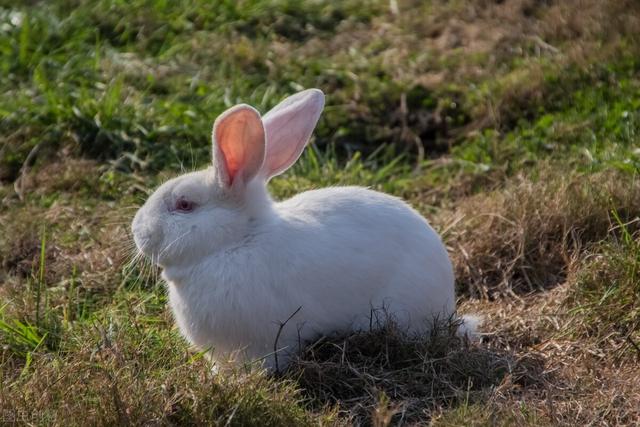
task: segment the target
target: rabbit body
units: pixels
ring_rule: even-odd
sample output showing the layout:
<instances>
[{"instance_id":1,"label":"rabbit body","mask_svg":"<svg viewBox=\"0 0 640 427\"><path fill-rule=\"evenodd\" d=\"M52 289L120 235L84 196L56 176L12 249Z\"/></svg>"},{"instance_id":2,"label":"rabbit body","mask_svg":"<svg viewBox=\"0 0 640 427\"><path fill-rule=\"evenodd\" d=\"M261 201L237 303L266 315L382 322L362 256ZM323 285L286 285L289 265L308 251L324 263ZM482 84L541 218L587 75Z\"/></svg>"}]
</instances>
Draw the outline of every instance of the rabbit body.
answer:
<instances>
[{"instance_id":1,"label":"rabbit body","mask_svg":"<svg viewBox=\"0 0 640 427\"><path fill-rule=\"evenodd\" d=\"M273 202L267 190L267 181L294 164L306 145L324 104L324 97L319 90L307 90L288 98L263 117L250 106L239 105L222 114L214 123L212 167L175 178L161 185L137 212L132 224L134 239L139 250L164 269L162 275L168 285L170 305L182 333L192 344L204 351L222 367L231 362L261 360L268 369L285 367L289 357L301 344L322 334L368 328L381 310L408 331L418 332L427 328L435 318L447 318L455 313L454 281L451 263L441 239L424 218L400 199L361 187L335 187L308 191L281 202Z\"/></svg>"},{"instance_id":2,"label":"rabbit body","mask_svg":"<svg viewBox=\"0 0 640 427\"><path fill-rule=\"evenodd\" d=\"M434 317L450 316L454 310L453 274L447 253L438 235L419 214L399 199L360 187L336 187L304 192L290 199L273 205L266 215L256 218L251 231L237 244L206 257L198 264L189 266L188 270L165 268L164 275L169 285L169 300L180 330L196 347L213 350L214 358L223 364L226 359L263 360L267 368L275 368L274 349L278 351L279 367L284 366L289 355L298 345L321 334L369 327L373 310L384 308L402 326L413 332L425 328ZM276 344L276 338L281 324L296 313L283 327Z\"/></svg>"}]
</instances>

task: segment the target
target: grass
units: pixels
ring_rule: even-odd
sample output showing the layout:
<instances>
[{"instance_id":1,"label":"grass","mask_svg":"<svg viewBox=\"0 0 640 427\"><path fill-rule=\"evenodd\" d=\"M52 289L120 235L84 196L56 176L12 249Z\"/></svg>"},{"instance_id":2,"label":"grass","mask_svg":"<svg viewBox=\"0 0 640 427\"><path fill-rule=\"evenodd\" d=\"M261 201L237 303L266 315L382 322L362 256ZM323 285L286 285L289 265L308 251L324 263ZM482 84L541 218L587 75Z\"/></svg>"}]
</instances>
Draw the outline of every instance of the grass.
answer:
<instances>
[{"instance_id":1,"label":"grass","mask_svg":"<svg viewBox=\"0 0 640 427\"><path fill-rule=\"evenodd\" d=\"M529 293L551 288L565 282L574 262L602 241L616 235L612 230L617 221L630 222L629 227L635 230L635 220L640 209L640 188L636 179L619 172L567 173L541 166L534 176L520 177L511 181L503 188L471 197L458 204L453 216L455 221L450 227L449 242L453 246L457 277L461 291L485 297L495 297L500 294ZM442 220L451 223L450 213ZM617 217L611 214L612 210L617 213Z\"/></svg>"},{"instance_id":2,"label":"grass","mask_svg":"<svg viewBox=\"0 0 640 427\"><path fill-rule=\"evenodd\" d=\"M351 422L358 424L416 423L445 406L471 405L477 400L482 401L486 390L498 386L508 377L516 384L526 385L530 388L542 387L546 380L543 374L544 360L534 357L519 359L509 351L472 345L468 340L454 335L458 322L440 322L428 336L411 336L398 329L384 314L378 314L377 319L386 323L375 326L370 330L337 337L322 338L308 346L289 370L289 376L297 381L311 401L323 404L338 405Z\"/></svg>"},{"instance_id":3,"label":"grass","mask_svg":"<svg viewBox=\"0 0 640 427\"><path fill-rule=\"evenodd\" d=\"M635 357L640 356L638 319L639 319L639 283L638 279L640 256L640 248L638 244L637 231L632 233L632 225L622 221L618 213L613 210L613 214L618 229L617 238L604 244L597 256L584 260L586 264L577 279L577 284L572 296L575 313L584 317L585 321L579 333L588 336L599 336L614 333L616 340L627 343L622 348Z\"/></svg>"},{"instance_id":4,"label":"grass","mask_svg":"<svg viewBox=\"0 0 640 427\"><path fill-rule=\"evenodd\" d=\"M640 417L638 307L640 120L639 6L632 0L390 2L373 0L325 1L252 0L239 2L91 1L63 0L55 2L0 2L0 334L0 421L43 425L92 424L367 425L634 425ZM272 194L281 199L311 188L352 183L403 196L421 211L442 234L454 264L461 311L484 316L481 342L468 342L451 334L447 323L433 336L408 336L390 325L346 335L324 337L308 346L282 375L237 372L227 377L213 376L203 356L188 347L173 324L157 269L129 263L132 246L128 226L136 207L164 179L207 164L213 117L237 102L248 102L264 113L286 96L304 87L320 87L327 93L327 106L310 146L293 169L270 183Z\"/></svg>"}]
</instances>

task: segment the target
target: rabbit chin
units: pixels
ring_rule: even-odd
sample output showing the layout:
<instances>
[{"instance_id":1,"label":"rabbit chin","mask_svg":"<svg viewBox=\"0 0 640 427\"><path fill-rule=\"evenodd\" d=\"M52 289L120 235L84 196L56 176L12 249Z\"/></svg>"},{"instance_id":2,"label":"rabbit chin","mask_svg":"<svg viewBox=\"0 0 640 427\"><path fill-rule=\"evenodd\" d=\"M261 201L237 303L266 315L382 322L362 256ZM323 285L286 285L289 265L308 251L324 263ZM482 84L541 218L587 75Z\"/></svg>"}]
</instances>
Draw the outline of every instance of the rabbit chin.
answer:
<instances>
[{"instance_id":1,"label":"rabbit chin","mask_svg":"<svg viewBox=\"0 0 640 427\"><path fill-rule=\"evenodd\" d=\"M188 282L188 278L192 273L191 269L187 268L175 267L163 267L161 275L162 279L169 284L176 286L181 286Z\"/></svg>"}]
</instances>

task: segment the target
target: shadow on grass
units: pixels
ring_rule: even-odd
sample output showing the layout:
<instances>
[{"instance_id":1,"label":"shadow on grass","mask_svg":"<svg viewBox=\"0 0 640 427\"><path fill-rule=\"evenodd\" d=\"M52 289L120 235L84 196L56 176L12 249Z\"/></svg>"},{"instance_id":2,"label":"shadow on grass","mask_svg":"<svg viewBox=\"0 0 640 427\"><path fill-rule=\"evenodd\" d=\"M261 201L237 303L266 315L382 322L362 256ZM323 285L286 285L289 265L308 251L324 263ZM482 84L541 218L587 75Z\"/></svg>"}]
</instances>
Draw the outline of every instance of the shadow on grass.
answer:
<instances>
[{"instance_id":1,"label":"shadow on grass","mask_svg":"<svg viewBox=\"0 0 640 427\"><path fill-rule=\"evenodd\" d=\"M310 402L311 407L320 408L337 405L341 413L358 425L425 422L444 409L480 402L487 398L491 391L502 384L527 388L544 388L548 379L543 358L535 355L519 357L507 350L491 348L485 344L456 334L457 322L440 322L429 334L418 336L404 333L391 321L382 326L366 331L331 337L324 337L307 346L283 375L297 382Z\"/></svg>"}]
</instances>

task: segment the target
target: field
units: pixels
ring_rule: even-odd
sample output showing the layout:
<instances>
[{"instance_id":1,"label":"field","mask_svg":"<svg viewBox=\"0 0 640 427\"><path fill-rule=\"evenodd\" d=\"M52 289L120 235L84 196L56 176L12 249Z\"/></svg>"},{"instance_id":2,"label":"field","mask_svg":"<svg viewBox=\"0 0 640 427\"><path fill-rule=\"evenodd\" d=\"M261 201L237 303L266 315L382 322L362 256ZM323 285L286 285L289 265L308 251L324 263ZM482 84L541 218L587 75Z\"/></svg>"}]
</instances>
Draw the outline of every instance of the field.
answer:
<instances>
[{"instance_id":1,"label":"field","mask_svg":"<svg viewBox=\"0 0 640 427\"><path fill-rule=\"evenodd\" d=\"M226 1L106 0L0 1L0 420L0 424L59 425L414 425L637 425L640 421L640 2L633 0L345 0L256 0ZM131 262L134 248L128 226L136 209L159 183L182 172L205 167L210 160L210 132L215 116L240 101L265 112L291 93L310 86L323 89L328 103L311 143L295 167L269 184L279 200L311 188L348 184L363 185L403 197L424 214L444 238L454 264L460 312L483 316L480 342L453 337L448 326L428 337L407 337L390 326L324 339L309 346L287 371L272 375L256 372L215 376L201 353L190 348L175 328L159 272L149 264Z\"/></svg>"}]
</instances>

